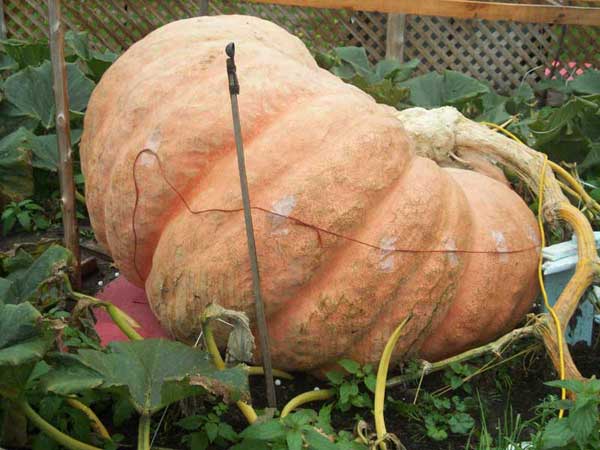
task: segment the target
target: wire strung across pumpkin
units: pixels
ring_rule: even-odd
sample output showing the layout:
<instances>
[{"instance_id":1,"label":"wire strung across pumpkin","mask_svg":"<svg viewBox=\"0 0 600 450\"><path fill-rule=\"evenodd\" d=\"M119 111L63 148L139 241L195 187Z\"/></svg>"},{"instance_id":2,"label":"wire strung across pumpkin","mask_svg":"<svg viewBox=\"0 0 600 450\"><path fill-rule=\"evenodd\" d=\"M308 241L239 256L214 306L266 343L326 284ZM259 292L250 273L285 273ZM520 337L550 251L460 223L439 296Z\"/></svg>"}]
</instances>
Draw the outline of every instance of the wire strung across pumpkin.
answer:
<instances>
[{"instance_id":1,"label":"wire strung across pumpkin","mask_svg":"<svg viewBox=\"0 0 600 450\"><path fill-rule=\"evenodd\" d=\"M320 247L323 247L322 242L321 233L325 234L351 242L378 250L393 253L428 253L463 254L514 254L523 253L539 249L540 247L537 243L523 248L508 250L446 249L425 249L393 248L383 247L370 243L326 229L314 224L309 223L299 218L289 215L282 214L269 209L258 206L251 206L252 210L259 211L279 217L288 220L297 225L309 228L316 232ZM216 212L221 213L238 213L243 212L243 208L225 209L214 208L198 210L192 209L186 199L181 193L165 175L161 159L157 153L150 149L142 149L136 156L133 165L133 178L135 190L135 197L132 215L132 233L134 237L133 262L135 270L140 279L144 279L137 265L137 235L135 223L137 210L139 202L140 191L136 176L137 163L142 154L149 154L156 158L161 176L168 186L177 196L184 205L187 212L193 215L199 215Z\"/></svg>"}]
</instances>

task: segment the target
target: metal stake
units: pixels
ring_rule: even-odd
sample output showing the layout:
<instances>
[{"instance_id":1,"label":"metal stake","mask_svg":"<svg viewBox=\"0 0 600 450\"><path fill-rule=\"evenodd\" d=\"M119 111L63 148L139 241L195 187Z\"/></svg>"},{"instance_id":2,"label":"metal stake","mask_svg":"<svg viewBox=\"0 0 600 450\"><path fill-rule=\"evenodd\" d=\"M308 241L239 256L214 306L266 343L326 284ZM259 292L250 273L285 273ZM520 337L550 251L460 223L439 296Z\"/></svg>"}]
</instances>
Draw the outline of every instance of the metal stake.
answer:
<instances>
[{"instance_id":1,"label":"metal stake","mask_svg":"<svg viewBox=\"0 0 600 450\"><path fill-rule=\"evenodd\" d=\"M73 286L78 290L81 286L79 231L76 215L75 192L70 128L69 101L66 68L64 54L64 26L61 15L61 0L48 0L48 16L50 32L50 45L53 76L53 86L56 108L56 124L59 158L59 163L58 167L61 195L62 218L63 222L65 246L72 252L75 260L72 277Z\"/></svg>"},{"instance_id":2,"label":"metal stake","mask_svg":"<svg viewBox=\"0 0 600 450\"><path fill-rule=\"evenodd\" d=\"M268 403L269 407L276 408L276 400L272 369L271 356L268 337L268 332L260 286L260 279L250 202L246 172L237 96L240 91L234 58L235 54L235 46L233 42L226 46L227 62L227 69L235 139L242 197L244 212L245 224L252 276L252 280L260 345L263 361Z\"/></svg>"}]
</instances>

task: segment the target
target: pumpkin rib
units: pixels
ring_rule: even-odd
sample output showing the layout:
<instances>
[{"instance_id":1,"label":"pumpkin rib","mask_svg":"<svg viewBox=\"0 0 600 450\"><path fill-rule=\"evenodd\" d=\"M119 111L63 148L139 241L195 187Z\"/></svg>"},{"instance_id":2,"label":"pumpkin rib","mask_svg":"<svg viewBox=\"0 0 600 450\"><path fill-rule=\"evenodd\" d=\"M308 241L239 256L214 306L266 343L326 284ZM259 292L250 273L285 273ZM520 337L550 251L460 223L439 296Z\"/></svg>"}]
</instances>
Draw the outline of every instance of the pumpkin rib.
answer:
<instances>
[{"instance_id":1,"label":"pumpkin rib","mask_svg":"<svg viewBox=\"0 0 600 450\"><path fill-rule=\"evenodd\" d=\"M103 152L96 152L95 155L98 159L94 161L93 158L88 158L97 168L101 160L103 165L102 170L98 170L96 175L97 179L94 178L94 171L87 171L86 175L89 179L91 188L90 191L91 203L98 202L107 195L106 189L98 189L96 194L93 187L99 185L99 179L103 178L110 174L111 183L118 185L126 181L124 176L113 177L112 172L112 168L119 167L127 161L132 161L133 157L130 152L122 152L117 149L132 145L132 141L126 141L130 138L135 139L134 133L129 132L137 128L131 120L138 120L141 127L147 127L147 118L141 118L137 119L127 114L127 108L135 107L140 102L135 100L140 96L139 89L132 89L124 80L131 79L135 79L140 76L139 67L132 70L114 70L114 75L120 78L116 81L109 84L109 88L114 88L119 99L117 103L105 100L112 95L93 95L90 103L94 105L99 102L101 107L105 106L101 103L106 103L107 109L112 109L112 112L104 111L103 117L97 118L97 122L101 125L100 129L96 129L94 136L110 134L107 130L121 130L120 147L102 144L98 140L94 139L95 145L102 145L109 149L115 148L114 152L109 153ZM119 63L112 66L120 68L128 65L130 62L138 57L142 57L149 61L157 61L154 66L150 65L146 70L143 75L144 80L149 81L153 78L151 76L153 69L161 70L163 63L159 63L165 58L149 58L148 55L152 51L147 49L144 51L135 51L132 55L128 52L119 59ZM173 120L165 115L164 109L177 109L180 102L169 102L166 96L161 106L160 117L164 120L173 122ZM103 229L112 226L108 223L101 222L105 216L114 221L110 213L106 215L103 210L101 215L95 214L96 229L100 229L99 234L103 235ZM117 239L115 242L107 244L113 253L117 253L115 250L120 247L123 240L119 240L118 236L124 236L125 228L117 232L111 232L113 239ZM117 189L118 193L107 203L114 203L121 202L121 198L126 197L131 197L131 192L133 192L133 186L130 186L128 190L121 189ZM139 144L134 144L133 147L137 147L136 153L145 146L145 142L149 136L137 137ZM222 92L226 95L226 83L224 69L222 71L223 87ZM231 138L231 145L234 149L233 137L231 132L223 132L226 136ZM198 48L190 49L194 53L203 53L201 45ZM137 86L146 87L147 83L132 82L133 86ZM93 94L107 94L101 87ZM123 256L115 259L128 259L125 255L126 249L122 249ZM248 35L254 34L250 26L246 26ZM179 86L189 86L190 85L186 79L184 83L178 83ZM169 42L169 48L177 47L176 42ZM125 272L130 278L134 278L130 270L125 270ZM296 47L307 54L306 49L297 44ZM192 91L198 90L195 83L190 86ZM223 120L226 124L230 125L230 116ZM86 131L96 128L91 126L88 121ZM290 106L290 100L287 104L281 102L282 108ZM222 49L214 49L215 52L222 53ZM215 70L218 70L217 66L224 67L217 64L214 64ZM278 55L281 53L281 49L277 49ZM313 67L311 71L317 67L313 62ZM120 157L113 157L115 152ZM285 35L283 31L279 30L280 34ZM93 116L94 108L90 108ZM153 89L157 89L155 82ZM317 92L313 86L312 91ZM247 60L253 61L254 57ZM273 120L277 119L276 113ZM131 172L126 175L131 177ZM102 85L107 84L103 80ZM180 87L176 88L180 92ZM223 40L223 46L226 44ZM174 63L172 66L177 67Z\"/></svg>"},{"instance_id":2,"label":"pumpkin rib","mask_svg":"<svg viewBox=\"0 0 600 450\"><path fill-rule=\"evenodd\" d=\"M260 256L262 251L261 249L264 242L269 242L272 240L259 237L265 234L262 230L266 228L261 225L261 221L265 220L265 216L261 213L258 217L255 217L255 227L257 238L259 254L259 258L261 262L261 270L264 274L265 262ZM194 264L201 267L205 267L210 265L214 266L216 262L210 263L207 261L202 263L204 256L199 254L197 255L198 250L190 251L185 260L182 260L179 266L184 268ZM239 251L240 257L235 259L243 261L244 271L247 271L247 257L245 245L245 241L241 240L235 244L239 247ZM252 317L253 313L253 304L251 298L249 280L249 276L248 276L246 285L244 286L247 293L247 304L245 308L246 313ZM378 193L374 198L375 204L372 203L363 205L365 210L376 210L380 202L384 201L385 197ZM238 215L234 221L229 221L227 226L230 228L235 223L237 227L237 231L232 234L236 234L243 233L243 224L241 220L241 215ZM177 234L168 227L163 234L164 244L172 248L171 237ZM219 303L228 308L235 307L235 303L231 305L222 295L218 295ZM228 240L227 228L219 227L219 239ZM182 306L187 302L187 295L176 294L175 297L181 300ZM319 253L325 253L333 254L336 252L333 249L328 247L327 249L319 249ZM207 251L211 248L209 247L202 250L206 254L217 254L216 250ZM392 130L399 130L396 126L394 122L388 122L386 119L386 126L392 125ZM175 227L187 228L188 225L184 224L174 224ZM213 297L209 295L205 296L203 295L207 302L211 301ZM399 172L394 178L396 180L401 178L403 172ZM344 242L335 237L335 240L340 242L336 246L344 245ZM260 197L255 195L254 197L258 203L263 201ZM313 240L315 240L315 236L309 230L309 237ZM277 198L282 194L272 194L271 198ZM173 260L173 258L163 254L161 257ZM337 136L334 135L329 138L334 141L337 140ZM174 270L173 265L168 268L169 272L173 272ZM263 277L263 284L268 283L269 280ZM269 296L265 297L265 302L269 305ZM161 254L162 250L157 248L157 254ZM185 220L189 221L194 220L187 216ZM326 266L322 263L319 270ZM287 184L286 180L282 180L282 184ZM237 269L226 270L228 272L232 272ZM263 296L265 296L265 287L263 288ZM152 288L149 288L150 292L154 292ZM169 274L159 275L162 276L169 276ZM299 212L293 212L297 216ZM224 255L226 259L231 257ZM315 198L311 194L310 198ZM177 309L174 305L172 309ZM292 179L295 176L290 175ZM285 189L284 185L281 189ZM158 302L163 301L157 299ZM289 302L293 302L292 298ZM185 320L182 316L181 320ZM390 144L392 141L390 137ZM238 289L233 291L240 291Z\"/></svg>"},{"instance_id":3,"label":"pumpkin rib","mask_svg":"<svg viewBox=\"0 0 600 450\"><path fill-rule=\"evenodd\" d=\"M493 339L515 325L530 307L537 291L537 282L525 275L536 269L537 256L533 248L529 251L536 256L525 260L530 262L527 267L514 270L524 258L520 253L500 254L472 254L466 262L465 275L458 280L457 297L441 323L421 346L421 355L426 359L437 360L451 355L448 349L454 354ZM522 199L500 182L484 179L485 175L459 169L445 169L456 181L465 194L474 221L472 233L480 238L478 244L492 252L510 251L516 248L526 248L529 243L539 244L534 218L523 214L529 211ZM483 300L497 295L497 302L491 303ZM515 316L510 315L516 306L522 314ZM494 205L489 203L488 198L495 198Z\"/></svg>"},{"instance_id":4,"label":"pumpkin rib","mask_svg":"<svg viewBox=\"0 0 600 450\"><path fill-rule=\"evenodd\" d=\"M267 133L271 127L271 124L263 122L260 131L256 131L250 136L247 135L251 133L245 133L245 140L247 149L251 148L250 143L255 139L262 135ZM120 232L111 234L113 235L115 241L109 244L114 254L120 243L127 238L128 229L124 228ZM113 198L106 202L107 205L116 204L122 196L132 196L126 192L130 192L131 188L124 190L123 189L115 190L113 193ZM164 222L166 222L170 216L176 213L177 206L174 206L173 210L161 214L156 220L156 222L160 223L160 227L155 227L160 230L164 227ZM228 138L231 148L229 152L225 152L222 159L233 161L233 160L228 159L234 156L233 148L234 150L233 136L228 133ZM313 88L311 89L306 89L306 94L303 100L304 100L309 107L316 95ZM339 89L343 84L340 80L332 76L328 76L326 82L336 89ZM151 241L149 250L144 250L138 247L139 260L143 261L145 259L149 260L151 258L145 258L144 255L150 255L153 253L151 249L153 246ZM129 180L124 180L125 176L132 175L127 173L123 174L119 172L114 177L118 179L112 182L113 184L118 185L122 182L129 182ZM124 167L132 164L129 163L130 153L123 155L124 161L117 163L112 167ZM366 94L356 91L352 97L357 101L364 98ZM169 110L174 110L175 112L164 113L160 114L163 118L167 113L167 118L162 120L168 121L168 114L178 115L179 113L176 111L177 107L173 107ZM198 184L192 178L185 183L193 189ZM284 110L291 110L293 107L298 106L294 101L291 105L283 104ZM278 124L278 119L281 119L281 111L278 111L278 114L272 114L273 120L277 120L274 125ZM193 196L190 197L186 192L182 192L183 196L189 200L187 201L193 201ZM124 273L132 277L131 274L132 270L128 268L124 268ZM208 163L209 171L214 169L214 165L217 161L213 163ZM168 203L169 202L161 201L163 202L156 202L162 211L161 203ZM185 157L185 154L180 154L176 157L180 159ZM127 250L123 248L122 253L126 252L131 253L131 249ZM171 155L172 152L166 149L167 155ZM164 170L168 171L171 166L166 166ZM250 131L259 130L256 128L250 128ZM139 240L144 240L143 236L139 236ZM335 98L334 93L329 97ZM375 105L374 101L370 100L374 106ZM251 156L249 153L248 157L250 160ZM244 106L243 101L240 106ZM139 171L139 166L135 168ZM298 84L301 82L297 81L295 82ZM192 169L188 168L189 172ZM223 207L220 205L216 207ZM142 272L148 272L146 270ZM171 148L175 145L173 144ZM117 219L118 221L122 219Z\"/></svg>"},{"instance_id":5,"label":"pumpkin rib","mask_svg":"<svg viewBox=\"0 0 600 450\"><path fill-rule=\"evenodd\" d=\"M163 217L161 229L167 228L172 218L186 212L193 215L212 212L195 208L193 204L198 203L197 198L204 188L203 181L217 172L221 169L221 164L231 163L235 156L235 149L233 141L230 145L222 147L219 151L210 153L213 157L205 161L206 170L185 181L186 187L178 188L166 173L170 167L164 165L158 154L153 152L153 158L157 158L159 166L160 177L168 184L166 191L172 191L175 201L169 208L165 208L164 213L156 220L160 221ZM257 131L250 136L245 135L244 140L247 148L251 148L254 141L263 137L272 127L279 126L280 116L270 121L262 128L261 132ZM294 105L301 111L303 107L309 106L314 99L314 95L303 99L302 103ZM144 253L153 255L158 244L158 239ZM145 282L151 270L151 266L145 271L146 275L140 278ZM294 110L290 108L284 115L297 113L298 109ZM132 260L138 259L139 249L136 253L132 251ZM214 205L219 209L228 210L227 205ZM279 171L274 179L278 179L285 172ZM251 191L253 196L257 193L256 186ZM232 213L236 212L232 204ZM294 162L288 161L288 165ZM300 156L295 161L300 160Z\"/></svg>"},{"instance_id":6,"label":"pumpkin rib","mask_svg":"<svg viewBox=\"0 0 600 450\"><path fill-rule=\"evenodd\" d=\"M354 347L350 354L354 359L363 360L370 355L379 355L387 342L387 338L408 311L416 318L407 326L410 332L394 352L396 357L426 338L425 334L431 327L436 326L443 317L454 299L455 282L452 281L454 277L459 278L463 270L464 261L474 255L467 254L425 253L418 258L416 254L409 256L411 262L417 268L412 275L404 280L395 295L380 311L374 324ZM473 240L471 232L471 214L455 212L465 210L467 200L464 193L444 170L429 160L421 160L428 161L435 174L436 186L443 179L447 180L442 189L446 197L442 203L440 213L421 211L415 214L421 217L428 217L436 221L435 233L429 238L434 244L449 239L445 245L458 250L472 249ZM410 309L395 307L397 301L405 302L407 298L417 298ZM431 318L423 322L424 309L429 312ZM426 222L421 222L424 228L434 225ZM438 297L431 298L431 292L439 292ZM425 284L423 278L425 270L431 271L425 277ZM462 233L453 232L460 226ZM437 191L431 191L432 197L436 197ZM436 248L445 247L437 244ZM424 175L420 172L416 177ZM433 245L425 243L425 247Z\"/></svg>"},{"instance_id":7,"label":"pumpkin rib","mask_svg":"<svg viewBox=\"0 0 600 450\"><path fill-rule=\"evenodd\" d=\"M297 335L295 330L304 326L306 329L300 342L295 341L295 345L311 349L326 361L331 361L355 347L357 341L363 338L362 333L372 332L379 334L382 327L380 317L388 315L389 294L367 293L379 284L385 285L389 290L396 290L401 285L407 284L418 275L422 263L403 265L402 261L414 258L414 254L393 254L389 257L397 259L395 271L387 274L380 272L381 283L374 278L362 277L356 288L356 294L331 304L337 306L331 310L331 316L323 313L324 306L315 305L317 296L322 296L331 290L342 296L350 281L344 266L350 265L355 261L377 259L373 263L364 267L363 271L369 273L379 269L379 251L348 242L343 252L337 255L339 263L334 269L330 268L323 272L320 281L308 284L293 302L295 306L300 299L306 304L305 308L292 311L289 308L270 318L272 322L278 324L277 329L271 332L273 347L272 353L277 351L278 346L288 351L278 358L284 361L293 358L294 346L287 349L284 343L292 340L291 336ZM402 240L402 232L397 231L388 224L387 231L381 223L389 213L398 207L398 202L404 206L413 193L405 189L421 176L424 164L434 170L439 170L433 163L420 159L414 159L409 172L393 188L393 193L376 209L371 210L370 222L362 223L361 234L356 237L362 241L371 242L376 239L367 236L374 234L381 236L398 236ZM433 224L439 221L436 212L437 208L444 210L444 203L440 197L433 195L433 201L439 205L434 209L430 200L426 200L421 204L428 205L426 209L415 214L416 217L428 217ZM327 328L332 328L335 342L337 355L325 356L324 346L317 343ZM420 261L431 259L445 260L446 254L424 254L418 255ZM374 355L379 353L371 340L368 345L368 353ZM414 231L418 233L422 224L417 220L413 223ZM406 223L397 221L397 230L406 229ZM352 296L356 299L357 307L348 306ZM405 238L413 238L410 246L422 247L414 242L416 235ZM311 362L315 362L318 355L312 355ZM345 311L347 315L339 316L340 311ZM369 298L368 307L363 301ZM429 199L429 193L425 192L425 198ZM414 201L421 201L421 197L417 197ZM434 241L433 230L430 236ZM445 186L438 189L443 192ZM429 238L421 236L421 240ZM447 176L447 182L452 181ZM282 334L283 329L288 334Z\"/></svg>"}]
</instances>

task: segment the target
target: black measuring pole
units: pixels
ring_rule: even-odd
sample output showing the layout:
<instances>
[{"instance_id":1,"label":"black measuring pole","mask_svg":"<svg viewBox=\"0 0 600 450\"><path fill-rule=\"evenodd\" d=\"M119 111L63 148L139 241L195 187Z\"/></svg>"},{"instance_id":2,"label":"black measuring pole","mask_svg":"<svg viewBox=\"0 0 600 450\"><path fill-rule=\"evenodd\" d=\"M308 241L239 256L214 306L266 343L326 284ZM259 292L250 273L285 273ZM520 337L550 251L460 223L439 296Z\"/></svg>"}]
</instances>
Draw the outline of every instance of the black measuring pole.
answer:
<instances>
[{"instance_id":1,"label":"black measuring pole","mask_svg":"<svg viewBox=\"0 0 600 450\"><path fill-rule=\"evenodd\" d=\"M235 47L234 42L226 45L228 82L232 109L233 123L243 205L248 248L252 275L252 280L260 347L262 356L266 385L268 406L276 409L276 400L267 325L260 287L260 278L251 210L245 163L237 96L240 90L234 58L235 54Z\"/></svg>"}]
</instances>

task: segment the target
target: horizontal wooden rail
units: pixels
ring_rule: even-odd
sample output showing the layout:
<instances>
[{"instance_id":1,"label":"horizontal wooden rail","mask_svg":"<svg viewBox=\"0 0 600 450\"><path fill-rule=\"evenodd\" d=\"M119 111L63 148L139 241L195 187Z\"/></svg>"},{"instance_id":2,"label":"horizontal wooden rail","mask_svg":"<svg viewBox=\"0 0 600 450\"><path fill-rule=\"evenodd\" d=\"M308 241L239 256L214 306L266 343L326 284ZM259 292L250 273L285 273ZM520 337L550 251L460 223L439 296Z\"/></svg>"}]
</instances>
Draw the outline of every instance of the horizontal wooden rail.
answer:
<instances>
[{"instance_id":1,"label":"horizontal wooden rail","mask_svg":"<svg viewBox=\"0 0 600 450\"><path fill-rule=\"evenodd\" d=\"M247 0L256 3L261 3L335 9L346 9L360 11L372 11L431 16L437 16L470 19L505 20L528 23L569 24L600 26L600 7L568 6L517 3L489 2L473 0Z\"/></svg>"}]
</instances>

